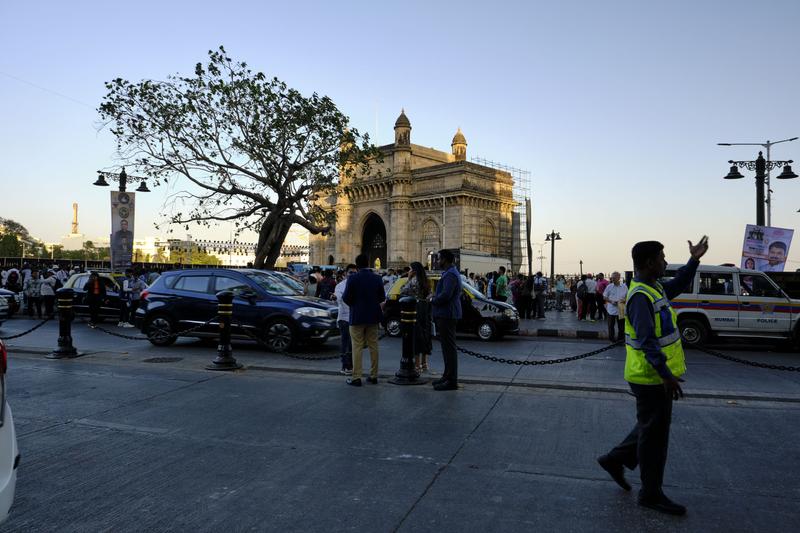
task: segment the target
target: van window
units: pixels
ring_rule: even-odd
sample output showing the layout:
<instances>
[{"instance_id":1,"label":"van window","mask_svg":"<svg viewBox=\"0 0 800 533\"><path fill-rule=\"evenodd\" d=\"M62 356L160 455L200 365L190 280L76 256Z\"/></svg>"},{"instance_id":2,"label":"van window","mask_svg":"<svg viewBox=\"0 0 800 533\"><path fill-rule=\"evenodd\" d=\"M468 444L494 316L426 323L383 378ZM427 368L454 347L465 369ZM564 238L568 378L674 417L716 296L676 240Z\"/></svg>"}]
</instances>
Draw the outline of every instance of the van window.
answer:
<instances>
[{"instance_id":1,"label":"van window","mask_svg":"<svg viewBox=\"0 0 800 533\"><path fill-rule=\"evenodd\" d=\"M178 279L174 286L174 289L178 290L207 293L208 292L209 276L183 276Z\"/></svg>"},{"instance_id":2,"label":"van window","mask_svg":"<svg viewBox=\"0 0 800 533\"><path fill-rule=\"evenodd\" d=\"M740 275L740 288L742 296L768 297L779 298L783 297L782 292L776 287L765 276L759 275Z\"/></svg>"},{"instance_id":3,"label":"van window","mask_svg":"<svg viewBox=\"0 0 800 533\"><path fill-rule=\"evenodd\" d=\"M660 278L660 282L664 283L672 280L676 275L678 271L672 270L666 270L664 277ZM694 280L692 277L692 279L686 288L681 292L684 293L690 294L694 292Z\"/></svg>"},{"instance_id":4,"label":"van window","mask_svg":"<svg viewBox=\"0 0 800 533\"><path fill-rule=\"evenodd\" d=\"M730 273L700 273L700 279L699 294L722 295L734 295L733 286L733 275Z\"/></svg>"}]
</instances>

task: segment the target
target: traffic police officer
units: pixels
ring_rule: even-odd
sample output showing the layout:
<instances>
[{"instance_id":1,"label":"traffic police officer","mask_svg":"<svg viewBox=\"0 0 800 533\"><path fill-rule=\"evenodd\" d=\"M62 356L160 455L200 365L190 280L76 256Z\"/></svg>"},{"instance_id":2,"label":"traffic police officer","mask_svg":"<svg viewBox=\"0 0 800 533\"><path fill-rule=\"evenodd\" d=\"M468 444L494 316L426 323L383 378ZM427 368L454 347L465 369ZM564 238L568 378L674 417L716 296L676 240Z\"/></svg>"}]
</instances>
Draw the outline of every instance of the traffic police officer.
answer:
<instances>
[{"instance_id":1,"label":"traffic police officer","mask_svg":"<svg viewBox=\"0 0 800 533\"><path fill-rule=\"evenodd\" d=\"M666 460L673 401L684 396L680 385L685 369L685 360L675 313L668 302L685 290L694 277L701 258L708 250L708 238L704 236L696 246L689 240L690 260L677 273L673 279L662 283L658 280L663 277L667 266L662 244L656 241L639 242L632 249L635 276L628 291L625 318L626 359L624 376L636 398L637 424L625 439L607 454L598 458L598 462L624 490L632 490L624 476L624 466L632 470L639 465L642 485L638 499L639 505L674 515L683 515L687 511L685 507L670 500L662 491L663 477Z\"/></svg>"}]
</instances>

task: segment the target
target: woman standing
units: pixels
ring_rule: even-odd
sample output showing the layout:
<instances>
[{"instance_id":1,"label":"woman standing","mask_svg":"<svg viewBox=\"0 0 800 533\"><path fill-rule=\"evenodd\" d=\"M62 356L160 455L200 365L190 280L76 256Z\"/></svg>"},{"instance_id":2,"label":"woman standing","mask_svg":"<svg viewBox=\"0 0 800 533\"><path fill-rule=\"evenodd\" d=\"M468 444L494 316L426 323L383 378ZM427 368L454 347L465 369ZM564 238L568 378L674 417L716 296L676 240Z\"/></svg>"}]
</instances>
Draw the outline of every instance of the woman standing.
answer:
<instances>
[{"instance_id":1,"label":"woman standing","mask_svg":"<svg viewBox=\"0 0 800 533\"><path fill-rule=\"evenodd\" d=\"M556 284L555 288L556 292L556 307L558 312L561 312L564 308L563 301L566 290L566 281L564 275L558 275L556 279Z\"/></svg>"},{"instance_id":2,"label":"woman standing","mask_svg":"<svg viewBox=\"0 0 800 533\"><path fill-rule=\"evenodd\" d=\"M428 359L432 350L430 304L428 300L430 289L428 278L422 264L418 262L412 262L408 274L409 281L401 288L401 296L411 296L417 298L415 337L415 364L417 372L426 373L430 371Z\"/></svg>"}]
</instances>

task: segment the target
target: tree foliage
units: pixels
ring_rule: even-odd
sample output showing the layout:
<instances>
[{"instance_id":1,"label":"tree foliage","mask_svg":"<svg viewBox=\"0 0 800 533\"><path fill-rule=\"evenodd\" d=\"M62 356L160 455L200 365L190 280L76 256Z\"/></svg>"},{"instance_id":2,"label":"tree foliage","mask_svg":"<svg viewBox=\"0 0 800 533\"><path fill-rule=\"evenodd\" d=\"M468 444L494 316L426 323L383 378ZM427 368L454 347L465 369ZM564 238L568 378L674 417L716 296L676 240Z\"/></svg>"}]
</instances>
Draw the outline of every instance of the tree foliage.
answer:
<instances>
[{"instance_id":1,"label":"tree foliage","mask_svg":"<svg viewBox=\"0 0 800 533\"><path fill-rule=\"evenodd\" d=\"M330 232L334 211L323 209L315 199L332 191L341 177L368 170L370 161L380 160L380 153L369 141L368 135L359 133L329 97L314 94L306 96L277 79L250 70L244 62L235 62L221 46L217 51L209 51L207 64L196 64L193 76L170 76L164 81L146 80L135 83L119 78L106 83L107 92L98 111L116 138L121 162L138 173L151 178L156 186L175 180L180 190L170 195L167 222L186 225L196 223L207 225L221 221L235 221L238 231L253 229L259 233L255 266L272 268L280 253L280 248L292 224L299 224L314 234Z\"/></svg>"}]
</instances>

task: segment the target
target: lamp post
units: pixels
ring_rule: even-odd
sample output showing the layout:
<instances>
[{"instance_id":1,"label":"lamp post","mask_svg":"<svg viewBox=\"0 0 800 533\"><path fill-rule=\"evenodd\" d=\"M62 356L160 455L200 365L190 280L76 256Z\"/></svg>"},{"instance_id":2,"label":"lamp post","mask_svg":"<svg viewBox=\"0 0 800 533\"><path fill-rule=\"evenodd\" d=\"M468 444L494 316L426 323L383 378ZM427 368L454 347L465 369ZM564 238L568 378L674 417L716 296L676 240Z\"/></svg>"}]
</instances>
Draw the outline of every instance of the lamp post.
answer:
<instances>
[{"instance_id":1,"label":"lamp post","mask_svg":"<svg viewBox=\"0 0 800 533\"><path fill-rule=\"evenodd\" d=\"M731 167L729 172L723 179L740 179L745 177L738 170L739 167L746 168L751 171L755 170L756 190L756 225L761 226L765 226L764 209L765 202L770 208L770 204L765 199L765 183L768 183L765 172L779 166L784 166L783 172L776 179L789 179L798 177L792 170L790 165L793 161L792 160L782 161L769 161L765 160L761 151L759 151L758 158L754 161L738 161L730 160ZM768 227L771 223L771 214L766 224Z\"/></svg>"},{"instance_id":2,"label":"lamp post","mask_svg":"<svg viewBox=\"0 0 800 533\"><path fill-rule=\"evenodd\" d=\"M119 183L119 192L126 192L127 182L130 179L140 181L140 185L136 190L136 192L150 192L150 191L146 183L146 178L142 177L128 176L124 167L123 167L120 173L114 173L97 170L99 176L93 185L98 186L109 186L109 184L106 180L108 179Z\"/></svg>"},{"instance_id":3,"label":"lamp post","mask_svg":"<svg viewBox=\"0 0 800 533\"><path fill-rule=\"evenodd\" d=\"M761 180L759 184L758 168L756 167L755 162L740 162L728 161L732 164L731 171L724 179L739 179L743 177L738 171L734 172L734 166L744 166L750 170L756 170L757 203L757 215L760 209L762 214L761 219L757 224L763 226L763 204L766 203L767 209L766 225L771 227L771 183L770 179L771 169L784 164L784 170L781 175L777 176L778 179L788 179L798 177L790 169L791 160L786 162L778 161L775 162L771 161L771 146L777 144L794 141L799 137L790 138L773 142L768 140L763 143L716 143L720 146L761 146L766 149L767 153L766 163L764 168L761 172ZM766 183L766 199L764 199L764 186ZM759 151L759 158L763 160L762 153ZM739 165L739 163L751 163L744 165ZM766 175L763 174L765 169Z\"/></svg>"},{"instance_id":4,"label":"lamp post","mask_svg":"<svg viewBox=\"0 0 800 533\"><path fill-rule=\"evenodd\" d=\"M550 284L551 288L555 286L554 261L555 247L555 241L562 240L559 233L558 233L551 229L551 233L546 235L546 242L551 242L551 261Z\"/></svg>"}]
</instances>

